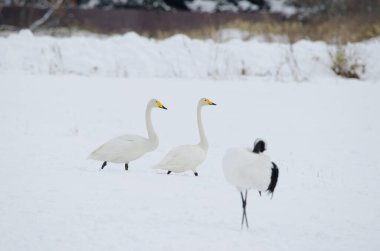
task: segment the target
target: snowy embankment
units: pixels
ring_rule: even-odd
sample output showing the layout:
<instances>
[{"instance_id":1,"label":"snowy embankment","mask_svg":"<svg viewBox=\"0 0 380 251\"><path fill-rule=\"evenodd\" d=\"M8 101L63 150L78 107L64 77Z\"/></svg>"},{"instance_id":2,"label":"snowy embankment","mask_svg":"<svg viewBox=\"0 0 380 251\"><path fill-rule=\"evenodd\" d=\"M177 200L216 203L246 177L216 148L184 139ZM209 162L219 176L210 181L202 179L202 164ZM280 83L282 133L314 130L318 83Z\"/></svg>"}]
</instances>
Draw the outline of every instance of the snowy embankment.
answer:
<instances>
[{"instance_id":1,"label":"snowy embankment","mask_svg":"<svg viewBox=\"0 0 380 251\"><path fill-rule=\"evenodd\" d=\"M11 72L22 72L36 74L69 74L89 76L126 77L192 78L231 79L249 77L262 77L284 81L298 81L335 76L331 69L331 59L329 54L334 52L336 46L329 46L323 42L300 41L294 44L292 48L287 44L234 40L222 43L217 43L211 40L194 40L182 35L177 35L161 41L145 38L133 33L105 38L87 37L56 38L44 36L34 36L30 31L26 30L0 39L0 73ZM376 83L380 77L380 40L374 40L366 42L349 45L348 50L354 59L365 65L366 71L361 78Z\"/></svg>"},{"instance_id":2,"label":"snowy embankment","mask_svg":"<svg viewBox=\"0 0 380 251\"><path fill-rule=\"evenodd\" d=\"M0 250L14 251L29 250L84 250L218 250L297 251L378 251L380 246L380 191L379 187L380 167L379 145L380 139L380 85L340 79L314 81L310 84L279 83L256 78L252 81L224 81L169 79L121 79L97 77L11 75L2 73L0 87ZM256 136L268 140L268 152L280 169L279 184L272 200L255 192L249 192L247 212L251 229L240 231L241 203L238 192L224 180L221 163L225 150L232 146L251 146ZM155 96L168 107L167 111L158 109L153 111L153 123L161 142L157 150L130 164L130 170L125 173L123 165L110 164L100 173L101 162L86 159L89 153L106 140L118 135L128 133L146 134L144 115L146 101ZM195 113L197 100L203 96L211 98L218 106L203 108L203 121L210 145L208 157L198 170L198 178L190 173L169 175L150 169L175 145L196 143L198 139ZM56 40L69 45L73 40ZM93 40L103 45L111 42ZM35 38L41 40L56 41L49 38ZM84 50L93 47L83 45ZM87 60L78 54L78 59Z\"/></svg>"}]
</instances>

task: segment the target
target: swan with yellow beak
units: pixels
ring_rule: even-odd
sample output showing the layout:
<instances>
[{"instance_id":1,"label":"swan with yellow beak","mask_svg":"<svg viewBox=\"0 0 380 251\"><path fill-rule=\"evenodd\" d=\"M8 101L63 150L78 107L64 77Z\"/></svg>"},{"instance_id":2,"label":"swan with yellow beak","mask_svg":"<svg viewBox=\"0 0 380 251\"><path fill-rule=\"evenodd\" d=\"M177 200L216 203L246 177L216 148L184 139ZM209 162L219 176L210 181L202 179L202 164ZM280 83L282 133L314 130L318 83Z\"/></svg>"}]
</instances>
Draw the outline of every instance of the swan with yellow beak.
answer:
<instances>
[{"instance_id":1,"label":"swan with yellow beak","mask_svg":"<svg viewBox=\"0 0 380 251\"><path fill-rule=\"evenodd\" d=\"M154 150L158 147L159 139L153 128L151 117L151 112L153 108L167 109L161 102L155 99L153 99L148 102L145 115L148 138L143 137L138 135L123 135L112 139L102 145L91 153L87 158L96 160L103 161L101 169L103 169L107 164L107 162L116 163L124 163L126 172L128 170L128 166L130 162L139 158L145 154Z\"/></svg>"},{"instance_id":2,"label":"swan with yellow beak","mask_svg":"<svg viewBox=\"0 0 380 251\"><path fill-rule=\"evenodd\" d=\"M152 168L166 170L168 175L172 172L181 173L179 172L192 171L196 177L198 175L196 169L206 158L208 150L208 142L204 130L202 122L201 111L202 107L212 105L217 105L210 100L206 98L201 98L198 103L197 108L197 118L200 141L197 145L187 145L179 146L173 149L164 157L160 163Z\"/></svg>"}]
</instances>

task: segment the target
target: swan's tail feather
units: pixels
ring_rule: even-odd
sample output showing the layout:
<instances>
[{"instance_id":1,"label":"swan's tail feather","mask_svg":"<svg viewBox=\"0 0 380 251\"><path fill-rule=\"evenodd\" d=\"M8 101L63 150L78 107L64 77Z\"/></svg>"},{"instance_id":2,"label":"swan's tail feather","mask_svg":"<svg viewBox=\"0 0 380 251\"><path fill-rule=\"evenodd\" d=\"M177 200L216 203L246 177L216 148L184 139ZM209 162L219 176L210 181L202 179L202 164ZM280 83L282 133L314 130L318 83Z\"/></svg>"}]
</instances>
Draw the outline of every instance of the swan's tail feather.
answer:
<instances>
[{"instance_id":1,"label":"swan's tail feather","mask_svg":"<svg viewBox=\"0 0 380 251\"><path fill-rule=\"evenodd\" d=\"M152 169L158 169L170 171L168 170L172 169L168 166L157 164L153 166Z\"/></svg>"},{"instance_id":2,"label":"swan's tail feather","mask_svg":"<svg viewBox=\"0 0 380 251\"><path fill-rule=\"evenodd\" d=\"M157 165L152 166L152 169L162 169L160 165L157 164Z\"/></svg>"},{"instance_id":3,"label":"swan's tail feather","mask_svg":"<svg viewBox=\"0 0 380 251\"><path fill-rule=\"evenodd\" d=\"M168 171L179 172L183 172L179 170L180 166L174 165L162 165L158 164L154 166L153 165L152 169L159 169Z\"/></svg>"},{"instance_id":4,"label":"swan's tail feather","mask_svg":"<svg viewBox=\"0 0 380 251\"><path fill-rule=\"evenodd\" d=\"M91 159L94 158L94 152L91 152L87 157L87 159Z\"/></svg>"},{"instance_id":5,"label":"swan's tail feather","mask_svg":"<svg viewBox=\"0 0 380 251\"><path fill-rule=\"evenodd\" d=\"M89 156L88 154L87 160L91 159L93 160L106 161L106 158L103 156L99 156L101 155L96 154L96 152L92 152Z\"/></svg>"},{"instance_id":6,"label":"swan's tail feather","mask_svg":"<svg viewBox=\"0 0 380 251\"><path fill-rule=\"evenodd\" d=\"M93 158L92 153L88 155L86 159L87 160L92 159Z\"/></svg>"}]
</instances>

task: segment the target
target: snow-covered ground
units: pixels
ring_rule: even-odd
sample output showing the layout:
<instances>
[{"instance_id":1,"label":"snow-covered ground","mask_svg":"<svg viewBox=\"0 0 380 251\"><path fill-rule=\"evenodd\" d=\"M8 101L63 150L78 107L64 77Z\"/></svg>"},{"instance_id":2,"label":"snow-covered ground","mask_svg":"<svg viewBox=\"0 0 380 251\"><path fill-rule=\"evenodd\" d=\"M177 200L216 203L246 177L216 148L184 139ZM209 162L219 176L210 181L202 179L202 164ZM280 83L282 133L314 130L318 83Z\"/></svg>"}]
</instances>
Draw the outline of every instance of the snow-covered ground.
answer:
<instances>
[{"instance_id":1,"label":"snow-covered ground","mask_svg":"<svg viewBox=\"0 0 380 251\"><path fill-rule=\"evenodd\" d=\"M380 140L380 86L371 82L342 80L334 77L312 80L307 83L285 83L257 77L246 80L209 80L169 78L113 78L98 76L30 75L18 72L18 74L1 73L0 81L0 250L260 250L288 250L375 251L380 249L380 192L379 188L380 166L379 144ZM279 166L280 174L277 190L272 200L255 192L249 193L247 211L251 230L240 230L241 204L238 192L225 182L221 168L221 161L224 151L231 146L251 146L256 136L268 140L268 153ZM125 172L122 165L109 164L103 171L99 171L101 162L86 160L87 155L100 144L112 137L126 133L146 134L144 115L146 103L152 97L158 98L169 110L153 110L153 124L160 138L160 144L157 150L130 164L130 171ZM199 97L208 97L219 105L203 109L203 119L210 146L208 158L199 169L199 178L191 174L169 175L151 169L173 146L198 142L195 107ZM75 53L68 48L79 46L68 39L30 38L31 46L41 50L35 40L48 42L56 48L67 45L61 55ZM35 55L32 49L21 48L25 60L7 65L2 62L1 69L24 65L28 70ZM91 49L85 44L90 40L80 39L85 54L76 55L78 62L92 62L96 65L103 61L87 57L86 51ZM111 50L113 42L107 40L95 43L95 47ZM80 70L79 65L70 65L64 60L63 66ZM46 73L46 69L40 68L33 73ZM110 43L110 47L102 47L103 43Z\"/></svg>"},{"instance_id":2,"label":"snow-covered ground","mask_svg":"<svg viewBox=\"0 0 380 251\"><path fill-rule=\"evenodd\" d=\"M34 36L28 29L19 33L0 38L0 74L9 72L20 73L63 75L100 76L104 77L177 78L230 79L238 79L256 77L261 77L272 80L285 81L302 81L335 76L331 69L332 63L330 54L334 54L336 47L322 42L298 41L291 47L285 43L266 43L255 40L243 41L235 39L222 43L217 43L211 40L204 41L191 39L183 35L176 35L170 38L160 41L145 38L133 33L129 33L102 38L94 37L82 37L56 38L45 36ZM365 64L365 73L358 73L364 81L378 82L380 78L380 38L374 40L348 45L346 49L350 64ZM226 40L226 34L222 33L221 37Z\"/></svg>"}]
</instances>

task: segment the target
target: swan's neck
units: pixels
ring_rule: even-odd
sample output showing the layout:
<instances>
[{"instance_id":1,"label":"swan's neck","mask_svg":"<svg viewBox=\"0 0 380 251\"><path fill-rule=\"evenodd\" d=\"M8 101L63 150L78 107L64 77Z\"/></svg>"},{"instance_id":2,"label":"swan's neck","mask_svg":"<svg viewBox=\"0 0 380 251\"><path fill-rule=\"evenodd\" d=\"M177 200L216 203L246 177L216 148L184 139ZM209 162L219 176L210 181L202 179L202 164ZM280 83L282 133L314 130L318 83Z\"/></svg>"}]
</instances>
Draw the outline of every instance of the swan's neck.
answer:
<instances>
[{"instance_id":1,"label":"swan's neck","mask_svg":"<svg viewBox=\"0 0 380 251\"><path fill-rule=\"evenodd\" d=\"M158 138L153 128L152 121L151 122L151 117L152 107L148 106L146 109L146 113L145 115L146 119L146 123L148 135L148 137L150 141L154 141L158 139Z\"/></svg>"},{"instance_id":2,"label":"swan's neck","mask_svg":"<svg viewBox=\"0 0 380 251\"><path fill-rule=\"evenodd\" d=\"M198 105L197 110L197 116L198 128L199 132L200 140L199 146L206 151L208 150L208 143L204 130L202 121L201 110L202 106L200 105Z\"/></svg>"}]
</instances>

